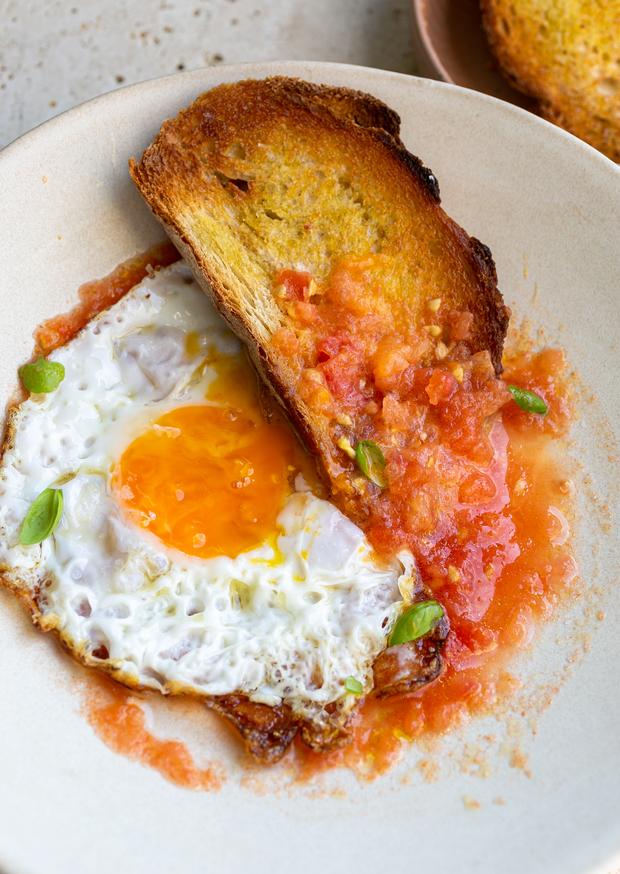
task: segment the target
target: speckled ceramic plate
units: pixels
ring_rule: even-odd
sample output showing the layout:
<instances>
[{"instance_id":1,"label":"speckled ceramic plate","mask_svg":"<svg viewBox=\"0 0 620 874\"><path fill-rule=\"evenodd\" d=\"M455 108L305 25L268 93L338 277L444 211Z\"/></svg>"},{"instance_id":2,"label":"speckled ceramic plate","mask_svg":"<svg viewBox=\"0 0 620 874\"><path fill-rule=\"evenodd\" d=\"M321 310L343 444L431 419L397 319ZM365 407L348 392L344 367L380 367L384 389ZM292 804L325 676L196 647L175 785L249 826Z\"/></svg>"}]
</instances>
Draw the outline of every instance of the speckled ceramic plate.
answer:
<instances>
[{"instance_id":1,"label":"speckled ceramic plate","mask_svg":"<svg viewBox=\"0 0 620 874\"><path fill-rule=\"evenodd\" d=\"M549 706L541 706L510 723L489 716L442 740L431 753L441 768L437 781L425 782L416 766L422 753L413 745L394 772L369 784L344 771L328 775L314 787L273 784L267 792L255 772L243 772L230 735L218 728L214 718L175 702L153 706L154 733L181 737L199 761L214 758L226 763L228 777L220 792L190 792L165 781L160 774L113 752L97 737L81 712L84 676L50 639L32 628L24 610L3 590L0 597L0 868L7 874L213 871L300 874L407 870L486 874L610 874L620 866L620 696L618 653L620 603L617 513L619 475L616 434L620 426L618 330L620 326L620 169L580 141L513 106L441 83L356 67L301 62L208 69L133 86L91 101L32 131L0 153L0 296L0 389L3 405L16 385L16 369L30 353L34 326L73 304L79 284L107 274L114 266L162 237L129 178L126 161L150 143L161 122L217 82L281 73L370 91L402 114L404 143L437 174L446 211L493 250L506 302L566 349L584 387L573 450L584 468L578 541L584 595L542 630L515 667L532 690L558 690ZM523 769L507 754L516 738L530 765ZM489 768L471 769L477 749ZM483 737L498 741L483 751ZM595 623L592 610L607 617Z\"/></svg>"}]
</instances>

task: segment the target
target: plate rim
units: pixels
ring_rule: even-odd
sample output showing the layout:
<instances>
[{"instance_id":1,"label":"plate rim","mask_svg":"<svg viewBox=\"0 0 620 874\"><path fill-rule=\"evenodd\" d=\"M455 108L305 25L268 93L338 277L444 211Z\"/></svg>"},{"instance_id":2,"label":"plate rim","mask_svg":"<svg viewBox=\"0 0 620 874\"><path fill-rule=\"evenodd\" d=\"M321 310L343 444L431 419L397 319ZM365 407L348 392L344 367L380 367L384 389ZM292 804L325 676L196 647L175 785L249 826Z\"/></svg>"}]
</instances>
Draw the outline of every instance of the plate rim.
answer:
<instances>
[{"instance_id":1,"label":"plate rim","mask_svg":"<svg viewBox=\"0 0 620 874\"><path fill-rule=\"evenodd\" d=\"M278 69L289 71L298 68L301 76L305 70L318 68L337 73L340 69L353 70L385 79L408 80L417 88L463 91L468 95L467 99L492 103L504 107L501 111L520 114L522 120L538 129L542 126L567 142L573 142L572 149L578 148L584 162L595 160L599 165L599 171L606 172L611 168L611 177L620 184L620 168L603 155L573 136L524 110L493 97L448 83L425 79L361 66L326 62L281 61L225 65L175 73L162 77L157 77L107 92L68 110L41 124L9 143L0 153L0 178L5 161L21 160L21 151L36 148L40 137L86 117L103 105L110 107L129 92L137 94L142 89L171 80L199 78L208 70L214 70L214 84L224 72L241 72L244 78L252 75L252 71L265 71L265 75L278 75ZM609 866L605 863L590 870L602 871ZM265 78L262 74L254 78Z\"/></svg>"}]
</instances>

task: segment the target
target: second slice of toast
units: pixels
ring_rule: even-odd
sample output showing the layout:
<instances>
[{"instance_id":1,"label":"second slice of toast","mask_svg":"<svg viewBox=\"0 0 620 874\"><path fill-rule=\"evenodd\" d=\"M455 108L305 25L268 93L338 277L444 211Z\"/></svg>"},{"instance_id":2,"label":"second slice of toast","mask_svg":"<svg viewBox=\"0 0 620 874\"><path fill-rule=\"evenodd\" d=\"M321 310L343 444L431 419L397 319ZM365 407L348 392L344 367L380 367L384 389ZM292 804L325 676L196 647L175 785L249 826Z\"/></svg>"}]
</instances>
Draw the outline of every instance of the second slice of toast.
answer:
<instances>
[{"instance_id":1,"label":"second slice of toast","mask_svg":"<svg viewBox=\"0 0 620 874\"><path fill-rule=\"evenodd\" d=\"M538 100L541 116L581 138L616 162L620 161L620 0L564 0L560 3L550 0L481 0L484 27L492 50L504 75L515 87Z\"/></svg>"}]
</instances>

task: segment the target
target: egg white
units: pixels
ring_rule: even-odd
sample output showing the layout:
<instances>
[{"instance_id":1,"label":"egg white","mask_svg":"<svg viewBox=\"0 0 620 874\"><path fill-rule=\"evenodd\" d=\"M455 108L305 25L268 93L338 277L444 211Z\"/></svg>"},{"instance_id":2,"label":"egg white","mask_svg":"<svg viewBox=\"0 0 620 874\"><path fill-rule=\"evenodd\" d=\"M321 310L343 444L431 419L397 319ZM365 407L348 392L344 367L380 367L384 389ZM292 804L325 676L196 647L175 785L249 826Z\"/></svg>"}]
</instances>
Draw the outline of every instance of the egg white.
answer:
<instances>
[{"instance_id":1,"label":"egg white","mask_svg":"<svg viewBox=\"0 0 620 874\"><path fill-rule=\"evenodd\" d=\"M225 556L203 560L169 549L123 512L111 489L111 472L126 446L172 407L203 402L216 370L203 364L207 347L215 347L222 356L239 354L240 345L194 281L183 262L152 275L48 358L63 363L67 374L56 392L31 396L14 413L0 471L0 570L12 586L38 594L38 606L50 628L54 625L78 655L107 647L110 663L127 682L169 692L186 690L210 696L242 691L255 701L274 706L286 702L298 716L311 717L328 704L345 699L344 679L353 675L368 690L372 684L372 662L385 646L388 633L413 589L413 560L405 554L387 568L376 560L364 534L331 504L312 495L300 475L277 520L277 550L269 543L231 559ZM63 489L64 513L56 532L41 544L26 547L19 543L20 528L34 499L49 486ZM199 352L186 354L187 336L197 331Z\"/></svg>"}]
</instances>

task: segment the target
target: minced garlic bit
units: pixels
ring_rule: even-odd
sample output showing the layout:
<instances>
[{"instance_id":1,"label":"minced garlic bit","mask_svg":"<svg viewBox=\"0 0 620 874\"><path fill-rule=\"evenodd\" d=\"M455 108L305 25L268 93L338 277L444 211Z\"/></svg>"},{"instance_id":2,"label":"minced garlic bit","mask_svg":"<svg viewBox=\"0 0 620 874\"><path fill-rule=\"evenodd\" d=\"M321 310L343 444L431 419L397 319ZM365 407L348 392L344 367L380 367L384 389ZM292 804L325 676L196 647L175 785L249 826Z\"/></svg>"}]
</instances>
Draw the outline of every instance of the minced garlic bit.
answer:
<instances>
[{"instance_id":1,"label":"minced garlic bit","mask_svg":"<svg viewBox=\"0 0 620 874\"><path fill-rule=\"evenodd\" d=\"M527 481L522 478L515 483L514 490L514 495L519 495L523 493L527 487Z\"/></svg>"},{"instance_id":2,"label":"minced garlic bit","mask_svg":"<svg viewBox=\"0 0 620 874\"><path fill-rule=\"evenodd\" d=\"M445 344L441 340L437 344L435 351L436 359L440 360L444 359L448 354L448 350Z\"/></svg>"},{"instance_id":3,"label":"minced garlic bit","mask_svg":"<svg viewBox=\"0 0 620 874\"><path fill-rule=\"evenodd\" d=\"M434 313L438 311L441 306L442 300L441 298L437 298L429 301L427 305L428 310Z\"/></svg>"},{"instance_id":4,"label":"minced garlic bit","mask_svg":"<svg viewBox=\"0 0 620 874\"><path fill-rule=\"evenodd\" d=\"M348 438L342 437L336 441L336 445L341 449L352 459L356 459L356 453L350 442Z\"/></svg>"},{"instance_id":5,"label":"minced garlic bit","mask_svg":"<svg viewBox=\"0 0 620 874\"><path fill-rule=\"evenodd\" d=\"M457 583L461 580L461 575L457 568L452 565L448 565L448 576L451 582Z\"/></svg>"},{"instance_id":6,"label":"minced garlic bit","mask_svg":"<svg viewBox=\"0 0 620 874\"><path fill-rule=\"evenodd\" d=\"M462 382L464 378L464 371L463 367L459 364L455 362L451 362L448 366L450 370L458 382Z\"/></svg>"},{"instance_id":7,"label":"minced garlic bit","mask_svg":"<svg viewBox=\"0 0 620 874\"><path fill-rule=\"evenodd\" d=\"M287 290L285 284L279 284L273 289L273 293L276 298L282 299L287 297Z\"/></svg>"},{"instance_id":8,"label":"minced garlic bit","mask_svg":"<svg viewBox=\"0 0 620 874\"><path fill-rule=\"evenodd\" d=\"M308 296L311 297L320 294L319 288L315 280L311 278L308 288Z\"/></svg>"},{"instance_id":9,"label":"minced garlic bit","mask_svg":"<svg viewBox=\"0 0 620 874\"><path fill-rule=\"evenodd\" d=\"M442 328L437 325L428 325L423 327L431 336L436 338L440 336L442 332Z\"/></svg>"},{"instance_id":10,"label":"minced garlic bit","mask_svg":"<svg viewBox=\"0 0 620 874\"><path fill-rule=\"evenodd\" d=\"M344 414L336 416L335 420L338 425L345 426L353 426L353 421L350 416Z\"/></svg>"}]
</instances>

